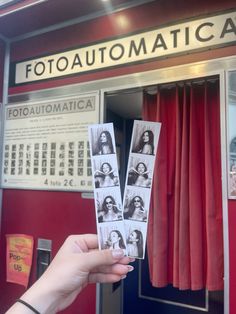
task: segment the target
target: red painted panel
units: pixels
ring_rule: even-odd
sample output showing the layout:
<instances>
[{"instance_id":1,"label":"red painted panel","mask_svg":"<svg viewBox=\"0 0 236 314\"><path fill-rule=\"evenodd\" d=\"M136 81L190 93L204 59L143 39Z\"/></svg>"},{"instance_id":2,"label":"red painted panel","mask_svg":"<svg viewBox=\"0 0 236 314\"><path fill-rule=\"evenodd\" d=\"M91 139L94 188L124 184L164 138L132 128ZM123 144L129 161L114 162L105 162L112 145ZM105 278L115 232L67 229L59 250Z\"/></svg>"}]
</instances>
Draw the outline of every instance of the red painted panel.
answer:
<instances>
[{"instance_id":1,"label":"red painted panel","mask_svg":"<svg viewBox=\"0 0 236 314\"><path fill-rule=\"evenodd\" d=\"M230 301L229 307L230 305L230 314L235 314L236 312L236 300L235 296L236 286L236 267L235 269L236 261L236 247L235 243L236 235L236 230L235 226L236 220L236 200L229 200L228 205L228 211L229 231L229 273L230 283L229 287L230 295L229 299Z\"/></svg>"},{"instance_id":2,"label":"red painted panel","mask_svg":"<svg viewBox=\"0 0 236 314\"><path fill-rule=\"evenodd\" d=\"M88 233L96 233L95 213L93 200L81 199L81 193L71 192L52 192L38 191L16 190L5 190L3 194L2 234L0 244L0 313L3 314L10 305L18 297L24 292L24 288L15 284L6 283L5 274L5 234L14 233L25 233L33 236L37 245L37 238L52 239L53 256L69 234ZM80 295L78 301L74 304L65 313L75 314L95 313L95 286L91 286ZM31 285L36 279L36 246L35 244L34 255L34 259L30 282ZM91 302L87 302L88 298ZM84 312L85 308L88 311Z\"/></svg>"},{"instance_id":3,"label":"red painted panel","mask_svg":"<svg viewBox=\"0 0 236 314\"><path fill-rule=\"evenodd\" d=\"M107 7L111 7L111 3L104 3L103 1L91 0L87 1L69 0L65 1L65 0L44 1L40 0L21 0L21 1L13 5L0 9L0 27L2 35L12 38L30 32L66 21L72 19L88 16L106 11ZM130 3L130 0L112 0L112 8L122 8L126 3Z\"/></svg>"}]
</instances>

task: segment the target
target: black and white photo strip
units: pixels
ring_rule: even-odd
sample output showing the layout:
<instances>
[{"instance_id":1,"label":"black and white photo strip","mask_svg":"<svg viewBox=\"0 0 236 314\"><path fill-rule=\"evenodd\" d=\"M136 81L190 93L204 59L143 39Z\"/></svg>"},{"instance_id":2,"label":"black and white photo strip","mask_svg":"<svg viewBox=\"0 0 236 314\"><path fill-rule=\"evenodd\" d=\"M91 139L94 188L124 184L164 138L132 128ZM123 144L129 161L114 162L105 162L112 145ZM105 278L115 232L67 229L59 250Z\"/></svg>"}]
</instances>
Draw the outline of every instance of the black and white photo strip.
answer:
<instances>
[{"instance_id":1,"label":"black and white photo strip","mask_svg":"<svg viewBox=\"0 0 236 314\"><path fill-rule=\"evenodd\" d=\"M88 127L92 167L92 172L94 191L94 196L96 215L96 219L99 243L99 248L102 249L108 248L112 249L121 248L126 252L126 242L121 195L119 178L114 131L112 123L105 123L107 124L92 125Z\"/></svg>"},{"instance_id":2,"label":"black and white photo strip","mask_svg":"<svg viewBox=\"0 0 236 314\"><path fill-rule=\"evenodd\" d=\"M123 202L124 215L126 238L128 256L143 259L145 254L148 221L152 182L158 142L160 133L161 124L155 122L139 121L135 120L133 127L128 164Z\"/></svg>"}]
</instances>

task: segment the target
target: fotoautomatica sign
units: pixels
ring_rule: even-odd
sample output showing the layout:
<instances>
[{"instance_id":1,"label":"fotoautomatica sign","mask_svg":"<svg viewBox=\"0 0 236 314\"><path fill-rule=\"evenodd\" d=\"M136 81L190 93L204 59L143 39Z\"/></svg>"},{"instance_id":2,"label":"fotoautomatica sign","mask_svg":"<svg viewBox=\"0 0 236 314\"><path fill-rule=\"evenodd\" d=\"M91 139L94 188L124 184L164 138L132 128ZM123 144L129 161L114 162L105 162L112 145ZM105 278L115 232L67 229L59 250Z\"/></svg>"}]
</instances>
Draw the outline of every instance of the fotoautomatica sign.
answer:
<instances>
[{"instance_id":1,"label":"fotoautomatica sign","mask_svg":"<svg viewBox=\"0 0 236 314\"><path fill-rule=\"evenodd\" d=\"M15 65L15 80L14 84L19 84L64 76L79 74L128 64L154 60L159 58L166 57L177 54L182 54L201 49L206 49L213 47L235 44L236 40L236 11L227 13L203 18L165 27L153 29L149 31L142 32L111 40L85 46L81 46L75 49L20 62Z\"/></svg>"},{"instance_id":2,"label":"fotoautomatica sign","mask_svg":"<svg viewBox=\"0 0 236 314\"><path fill-rule=\"evenodd\" d=\"M31 189L61 190L70 191L92 191L92 181L91 162L88 139L88 125L99 123L99 94L95 92L93 93L32 103L22 103L6 106L5 112L2 175L2 187L8 188Z\"/></svg>"}]
</instances>

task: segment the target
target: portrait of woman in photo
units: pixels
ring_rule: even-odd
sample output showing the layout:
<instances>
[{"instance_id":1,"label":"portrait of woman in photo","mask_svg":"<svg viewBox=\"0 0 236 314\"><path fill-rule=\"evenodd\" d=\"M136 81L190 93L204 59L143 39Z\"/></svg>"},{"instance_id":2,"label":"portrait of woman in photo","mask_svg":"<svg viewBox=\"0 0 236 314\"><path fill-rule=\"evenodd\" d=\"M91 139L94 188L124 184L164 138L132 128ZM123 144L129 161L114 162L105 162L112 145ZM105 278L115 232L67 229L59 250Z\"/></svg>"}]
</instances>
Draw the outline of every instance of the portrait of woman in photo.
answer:
<instances>
[{"instance_id":1,"label":"portrait of woman in photo","mask_svg":"<svg viewBox=\"0 0 236 314\"><path fill-rule=\"evenodd\" d=\"M100 170L96 170L95 173L94 178L95 176L95 187L97 188L110 187L119 185L119 181L118 176L116 176L114 175L114 171L111 166L110 163L106 162L105 162L101 164Z\"/></svg>"},{"instance_id":2,"label":"portrait of woman in photo","mask_svg":"<svg viewBox=\"0 0 236 314\"><path fill-rule=\"evenodd\" d=\"M112 139L111 135L109 131L102 131L98 139L97 144L97 150L95 153L95 155L99 155L114 154L114 150L113 146Z\"/></svg>"},{"instance_id":3,"label":"portrait of woman in photo","mask_svg":"<svg viewBox=\"0 0 236 314\"><path fill-rule=\"evenodd\" d=\"M130 233L130 234L127 241L127 247L128 255L131 257L138 258L142 258L143 256L143 237L142 232L136 229Z\"/></svg>"},{"instance_id":4,"label":"portrait of woman in photo","mask_svg":"<svg viewBox=\"0 0 236 314\"><path fill-rule=\"evenodd\" d=\"M105 242L105 246L106 250L108 248L113 250L114 249L126 249L126 248L121 232L118 230L112 230L109 235L107 241Z\"/></svg>"},{"instance_id":5,"label":"portrait of woman in photo","mask_svg":"<svg viewBox=\"0 0 236 314\"><path fill-rule=\"evenodd\" d=\"M148 172L147 167L144 162L139 162L136 166L131 168L128 174L128 180L127 184L129 185L142 187L146 187L150 188L151 184L151 180L148 176L149 170Z\"/></svg>"},{"instance_id":6,"label":"portrait of woman in photo","mask_svg":"<svg viewBox=\"0 0 236 314\"><path fill-rule=\"evenodd\" d=\"M137 147L134 148L132 152L137 153L152 155L154 154L154 135L152 131L151 130L147 130L143 132L141 136Z\"/></svg>"},{"instance_id":7,"label":"portrait of woman in photo","mask_svg":"<svg viewBox=\"0 0 236 314\"><path fill-rule=\"evenodd\" d=\"M144 207L144 203L143 199L139 196L136 196L132 198L128 206L128 210L125 212L124 213L124 218L127 219L141 221L147 222L147 212Z\"/></svg>"},{"instance_id":8,"label":"portrait of woman in photo","mask_svg":"<svg viewBox=\"0 0 236 314\"><path fill-rule=\"evenodd\" d=\"M103 222L107 222L114 221L122 220L122 211L120 210L119 209L113 197L109 195L105 197L103 202L102 204L102 208L99 210L98 215L98 221L99 223Z\"/></svg>"}]
</instances>

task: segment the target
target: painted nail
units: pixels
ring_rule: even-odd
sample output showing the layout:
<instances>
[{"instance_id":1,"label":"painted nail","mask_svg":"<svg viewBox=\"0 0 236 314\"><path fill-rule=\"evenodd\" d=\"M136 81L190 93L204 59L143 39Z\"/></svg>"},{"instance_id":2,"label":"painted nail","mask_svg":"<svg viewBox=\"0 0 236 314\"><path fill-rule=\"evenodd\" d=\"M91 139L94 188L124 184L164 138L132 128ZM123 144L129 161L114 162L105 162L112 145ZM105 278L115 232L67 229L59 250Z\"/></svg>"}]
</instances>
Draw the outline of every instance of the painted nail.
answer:
<instances>
[{"instance_id":1,"label":"painted nail","mask_svg":"<svg viewBox=\"0 0 236 314\"><path fill-rule=\"evenodd\" d=\"M134 270L134 267L130 265L126 266L128 267L128 272L130 272Z\"/></svg>"},{"instance_id":2,"label":"painted nail","mask_svg":"<svg viewBox=\"0 0 236 314\"><path fill-rule=\"evenodd\" d=\"M112 256L117 259L120 258L122 258L124 255L124 251L121 249L114 249L116 250L112 250Z\"/></svg>"}]
</instances>

